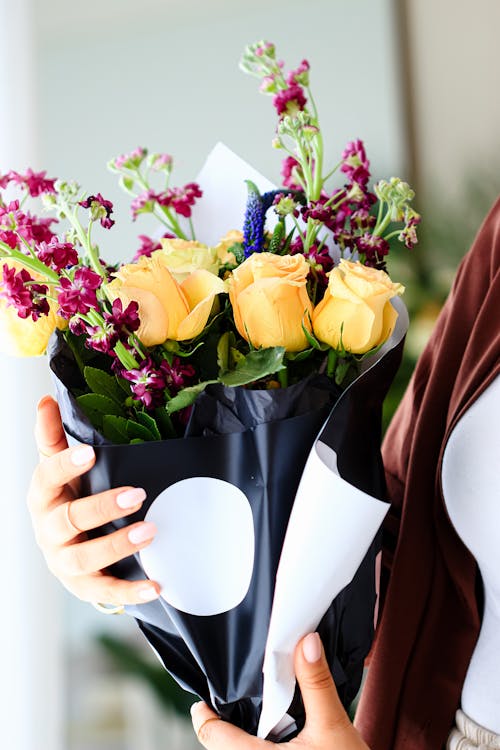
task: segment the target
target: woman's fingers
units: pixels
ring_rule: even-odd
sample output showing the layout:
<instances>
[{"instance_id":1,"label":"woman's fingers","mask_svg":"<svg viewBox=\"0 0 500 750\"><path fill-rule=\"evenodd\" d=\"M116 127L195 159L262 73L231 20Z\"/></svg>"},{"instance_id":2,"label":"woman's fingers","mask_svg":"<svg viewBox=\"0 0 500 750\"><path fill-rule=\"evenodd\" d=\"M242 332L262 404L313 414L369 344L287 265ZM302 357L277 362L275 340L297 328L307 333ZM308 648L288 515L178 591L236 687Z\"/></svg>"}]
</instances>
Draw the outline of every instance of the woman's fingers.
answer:
<instances>
[{"instance_id":1,"label":"woman's fingers","mask_svg":"<svg viewBox=\"0 0 500 750\"><path fill-rule=\"evenodd\" d=\"M73 594L85 602L100 602L112 605L129 605L140 604L157 599L160 593L160 588L158 584L150 580L128 581L112 577L103 573L94 575L68 579L60 579L64 586Z\"/></svg>"},{"instance_id":2,"label":"woman's fingers","mask_svg":"<svg viewBox=\"0 0 500 750\"><path fill-rule=\"evenodd\" d=\"M295 671L301 692L306 714L306 722L300 737L305 743L306 747L328 747L346 750L369 750L353 726L340 700L326 658L318 633L310 633L300 642L295 653Z\"/></svg>"},{"instance_id":3,"label":"woman's fingers","mask_svg":"<svg viewBox=\"0 0 500 750\"><path fill-rule=\"evenodd\" d=\"M114 532L103 537L72 544L55 550L54 554L48 553L47 561L53 573L60 578L89 575L101 570L139 551L149 545L157 531L154 524L150 522L140 522Z\"/></svg>"},{"instance_id":4,"label":"woman's fingers","mask_svg":"<svg viewBox=\"0 0 500 750\"><path fill-rule=\"evenodd\" d=\"M146 496L145 492L142 488L124 487L110 490L87 497L62 502L46 514L40 523L39 543L44 546L64 546L84 532L95 529L108 523L136 512L140 509Z\"/></svg>"},{"instance_id":5,"label":"woman's fingers","mask_svg":"<svg viewBox=\"0 0 500 750\"><path fill-rule=\"evenodd\" d=\"M193 726L199 741L208 750L253 750L259 748L263 750L273 744L248 734L235 726L220 719L204 702L193 704L191 711Z\"/></svg>"},{"instance_id":6,"label":"woman's fingers","mask_svg":"<svg viewBox=\"0 0 500 750\"><path fill-rule=\"evenodd\" d=\"M39 402L37 408L37 414L35 428L35 437L39 451L42 457L51 456L58 452L67 448L67 443L57 402L51 396L45 395Z\"/></svg>"},{"instance_id":7,"label":"woman's fingers","mask_svg":"<svg viewBox=\"0 0 500 750\"><path fill-rule=\"evenodd\" d=\"M28 504L33 514L42 513L60 502L66 486L73 480L88 471L95 462L95 454L92 447L87 445L78 445L42 459L35 470L28 495Z\"/></svg>"}]
</instances>

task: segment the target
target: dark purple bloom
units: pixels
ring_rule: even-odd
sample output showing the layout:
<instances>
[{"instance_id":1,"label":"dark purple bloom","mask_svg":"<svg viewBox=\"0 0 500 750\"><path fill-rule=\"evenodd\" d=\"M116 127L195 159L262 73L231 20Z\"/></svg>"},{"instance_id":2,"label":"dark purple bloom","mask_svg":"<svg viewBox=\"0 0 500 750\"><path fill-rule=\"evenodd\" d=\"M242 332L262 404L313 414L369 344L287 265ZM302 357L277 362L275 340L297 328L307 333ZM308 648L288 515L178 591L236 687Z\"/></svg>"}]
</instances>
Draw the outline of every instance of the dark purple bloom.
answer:
<instances>
[{"instance_id":1,"label":"dark purple bloom","mask_svg":"<svg viewBox=\"0 0 500 750\"><path fill-rule=\"evenodd\" d=\"M384 270L385 264L384 258L389 253L389 243L383 238L379 236L366 233L364 235L355 238L355 243L359 253L365 256L365 265L371 267L379 268Z\"/></svg>"},{"instance_id":2,"label":"dark purple bloom","mask_svg":"<svg viewBox=\"0 0 500 750\"><path fill-rule=\"evenodd\" d=\"M58 272L67 267L78 264L78 253L72 244L60 242L55 236L49 243L45 242L41 242L37 248L37 256L47 266Z\"/></svg>"},{"instance_id":3,"label":"dark purple bloom","mask_svg":"<svg viewBox=\"0 0 500 750\"><path fill-rule=\"evenodd\" d=\"M91 309L98 309L98 303L96 294L96 290L100 287L102 280L101 276L87 267L81 267L76 270L73 279L64 277L60 279L60 286L58 289L59 314L64 318L68 319L77 313L85 314Z\"/></svg>"},{"instance_id":4,"label":"dark purple bloom","mask_svg":"<svg viewBox=\"0 0 500 750\"><path fill-rule=\"evenodd\" d=\"M298 161L292 156L288 156L283 160L281 170L281 174L283 178L283 185L291 189L296 189L300 190L301 186L294 180L293 170L300 170L300 166Z\"/></svg>"},{"instance_id":5,"label":"dark purple bloom","mask_svg":"<svg viewBox=\"0 0 500 750\"><path fill-rule=\"evenodd\" d=\"M78 315L75 315L69 319L69 329L74 335L79 336L86 334L87 330L87 326L84 320Z\"/></svg>"},{"instance_id":6,"label":"dark purple bloom","mask_svg":"<svg viewBox=\"0 0 500 750\"><path fill-rule=\"evenodd\" d=\"M113 204L109 201L104 199L102 195L99 192L98 194L89 196L84 201L78 202L82 207L91 209L91 217L93 221L99 219L101 224L104 228L109 229L116 223L110 217L113 210Z\"/></svg>"},{"instance_id":7,"label":"dark purple bloom","mask_svg":"<svg viewBox=\"0 0 500 750\"><path fill-rule=\"evenodd\" d=\"M41 219L28 213L24 213L19 206L19 201L15 200L6 206L0 204L0 231L2 234L1 239L14 249L16 246L20 247L19 235L28 243L49 242L55 236L50 227L53 222L58 222L53 218Z\"/></svg>"},{"instance_id":8,"label":"dark purple bloom","mask_svg":"<svg viewBox=\"0 0 500 750\"><path fill-rule=\"evenodd\" d=\"M131 390L135 398L141 401L147 410L151 410L164 404L164 392L167 384L165 373L156 367L151 357L147 357L140 365L138 369L124 370L121 376L131 383Z\"/></svg>"},{"instance_id":9,"label":"dark purple bloom","mask_svg":"<svg viewBox=\"0 0 500 750\"><path fill-rule=\"evenodd\" d=\"M193 366L189 364L183 364L182 360L178 357L174 357L170 364L166 359L161 362L160 369L165 377L166 386L171 394L172 395L188 385L195 375L195 370Z\"/></svg>"},{"instance_id":10,"label":"dark purple bloom","mask_svg":"<svg viewBox=\"0 0 500 750\"><path fill-rule=\"evenodd\" d=\"M55 179L48 179L45 177L46 171L36 173L29 168L24 176L14 171L9 172L7 176L10 182L13 182L18 185L26 187L31 197L36 197L44 193L55 193Z\"/></svg>"},{"instance_id":11,"label":"dark purple bloom","mask_svg":"<svg viewBox=\"0 0 500 750\"><path fill-rule=\"evenodd\" d=\"M370 173L369 169L370 165L369 161L366 156L363 142L359 139L349 143L342 154L342 158L343 162L341 167L341 171L346 174L351 182L355 182L365 189L370 177Z\"/></svg>"},{"instance_id":12,"label":"dark purple bloom","mask_svg":"<svg viewBox=\"0 0 500 750\"><path fill-rule=\"evenodd\" d=\"M35 281L28 271L24 268L19 271L4 264L2 271L2 283L0 289L0 296L6 299L7 305L11 305L15 307L19 317L25 319L30 316L35 321L42 315L47 315L50 309L49 304L45 296L49 290L46 285L35 283Z\"/></svg>"},{"instance_id":13,"label":"dark purple bloom","mask_svg":"<svg viewBox=\"0 0 500 750\"><path fill-rule=\"evenodd\" d=\"M138 312L138 303L134 301L130 302L124 310L121 299L114 299L112 306L112 313L103 313L106 323L112 326L118 337L116 338L126 342L130 334L138 330L140 323Z\"/></svg>"},{"instance_id":14,"label":"dark purple bloom","mask_svg":"<svg viewBox=\"0 0 500 750\"><path fill-rule=\"evenodd\" d=\"M12 230L8 230L0 229L0 241L1 241L8 245L11 249L15 249L18 245L19 239L18 235Z\"/></svg>"},{"instance_id":15,"label":"dark purple bloom","mask_svg":"<svg viewBox=\"0 0 500 750\"><path fill-rule=\"evenodd\" d=\"M87 347L106 354L110 354L113 350L119 339L119 337L114 325L111 323L106 322L101 326L86 326L87 337L85 343Z\"/></svg>"},{"instance_id":16,"label":"dark purple bloom","mask_svg":"<svg viewBox=\"0 0 500 750\"><path fill-rule=\"evenodd\" d=\"M273 98L273 103L279 116L292 115L292 116L298 112L303 110L307 102L307 100L303 91L302 87L297 84L292 84L289 88L279 91Z\"/></svg>"}]
</instances>

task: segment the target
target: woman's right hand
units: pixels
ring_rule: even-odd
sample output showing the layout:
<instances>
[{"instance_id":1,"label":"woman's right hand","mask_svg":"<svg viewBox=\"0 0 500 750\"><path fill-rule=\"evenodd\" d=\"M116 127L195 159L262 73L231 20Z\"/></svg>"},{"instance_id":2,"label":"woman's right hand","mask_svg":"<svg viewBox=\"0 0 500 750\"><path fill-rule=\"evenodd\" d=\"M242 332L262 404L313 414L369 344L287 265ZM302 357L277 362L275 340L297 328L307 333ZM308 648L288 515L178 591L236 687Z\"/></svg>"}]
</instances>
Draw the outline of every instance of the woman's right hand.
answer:
<instances>
[{"instance_id":1,"label":"woman's right hand","mask_svg":"<svg viewBox=\"0 0 500 750\"><path fill-rule=\"evenodd\" d=\"M45 396L38 405L35 433L40 459L33 475L28 496L28 503L37 542L43 553L50 570L72 594L85 601L117 605L142 603L158 598L160 586L151 580L129 581L116 578L105 572L108 566L146 547L152 540L156 531L152 523L140 522L95 539L89 539L86 532L116 519L122 518L139 510L145 498L145 492L142 488L121 487L83 498L78 497L79 477L91 468L96 460L92 446L80 445L68 448L57 403L49 396Z\"/></svg>"}]
</instances>

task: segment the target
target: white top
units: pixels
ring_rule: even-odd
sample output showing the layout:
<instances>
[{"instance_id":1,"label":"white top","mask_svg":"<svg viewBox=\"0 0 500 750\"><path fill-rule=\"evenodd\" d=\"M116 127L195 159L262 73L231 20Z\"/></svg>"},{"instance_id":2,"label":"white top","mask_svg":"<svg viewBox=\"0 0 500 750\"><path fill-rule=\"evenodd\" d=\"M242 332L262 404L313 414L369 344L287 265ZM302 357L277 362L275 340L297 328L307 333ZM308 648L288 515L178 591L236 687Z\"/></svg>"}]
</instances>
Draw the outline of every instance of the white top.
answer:
<instances>
[{"instance_id":1,"label":"white top","mask_svg":"<svg viewBox=\"0 0 500 750\"><path fill-rule=\"evenodd\" d=\"M462 709L474 721L493 732L500 733L500 376L498 376L464 414L455 427L447 443L443 457L442 476L443 495L450 518L457 532L478 563L484 587L485 606L480 634L468 670L462 692Z\"/></svg>"}]
</instances>

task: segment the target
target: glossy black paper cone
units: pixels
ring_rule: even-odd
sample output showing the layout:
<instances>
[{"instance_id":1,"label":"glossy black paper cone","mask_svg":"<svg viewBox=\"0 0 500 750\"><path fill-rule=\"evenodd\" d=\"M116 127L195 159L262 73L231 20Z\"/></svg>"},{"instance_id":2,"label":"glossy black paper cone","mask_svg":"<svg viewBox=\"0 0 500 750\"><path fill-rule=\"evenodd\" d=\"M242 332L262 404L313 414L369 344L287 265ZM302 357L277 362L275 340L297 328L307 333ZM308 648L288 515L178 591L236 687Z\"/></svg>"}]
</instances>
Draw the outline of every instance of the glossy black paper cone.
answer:
<instances>
[{"instance_id":1,"label":"glossy black paper cone","mask_svg":"<svg viewBox=\"0 0 500 750\"><path fill-rule=\"evenodd\" d=\"M380 449L382 403L400 362L402 342L359 378L341 395L321 376L285 389L257 391L210 386L196 401L185 438L131 445L107 445L81 413L68 388L74 387L80 375L62 341L54 342L51 363L65 428L70 436L95 445L96 465L82 480L83 496L121 485L142 486L148 497L139 513L97 530L98 535L143 519L152 503L167 487L190 477L210 477L222 480L240 489L249 501L255 533L254 568L246 595L238 606L217 615L199 616L180 611L163 599L128 609L167 669L182 686L213 705L222 717L256 734L262 703L262 670L278 564L290 514L306 460L318 435L336 451L342 476L358 488L378 499L386 497ZM347 707L359 690L364 660L372 642L375 595L374 569L378 543L374 540L351 583L335 599L318 626L343 704ZM131 579L144 577L137 555L116 564L111 570L115 575ZM304 720L303 709L298 691L289 712L300 730ZM301 607L300 601L290 601L290 607Z\"/></svg>"}]
</instances>

